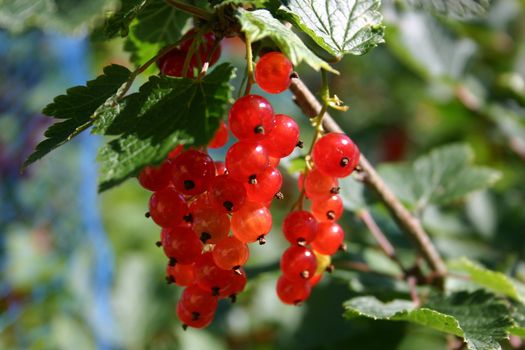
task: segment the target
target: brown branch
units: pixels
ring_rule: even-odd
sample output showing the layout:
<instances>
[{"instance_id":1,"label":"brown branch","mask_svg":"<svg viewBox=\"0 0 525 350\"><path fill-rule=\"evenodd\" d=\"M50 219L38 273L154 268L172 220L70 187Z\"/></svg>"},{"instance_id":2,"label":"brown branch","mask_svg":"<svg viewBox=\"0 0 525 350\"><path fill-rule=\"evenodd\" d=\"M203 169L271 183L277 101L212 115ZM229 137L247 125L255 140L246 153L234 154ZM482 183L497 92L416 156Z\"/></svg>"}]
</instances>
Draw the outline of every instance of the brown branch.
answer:
<instances>
[{"instance_id":1,"label":"brown branch","mask_svg":"<svg viewBox=\"0 0 525 350\"><path fill-rule=\"evenodd\" d=\"M445 264L418 219L411 214L387 186L363 154L361 154L359 165L362 171L364 183L375 191L381 200L389 210L398 224L408 235L414 242L421 253L425 260L433 271L439 278L437 284L442 284L442 277L446 275L447 271ZM318 114L321 109L321 105L317 99L299 78L293 78L290 87L290 91L294 94L296 103L308 117L313 117ZM323 126L326 131L344 133L340 127L327 112L323 120Z\"/></svg>"}]
</instances>

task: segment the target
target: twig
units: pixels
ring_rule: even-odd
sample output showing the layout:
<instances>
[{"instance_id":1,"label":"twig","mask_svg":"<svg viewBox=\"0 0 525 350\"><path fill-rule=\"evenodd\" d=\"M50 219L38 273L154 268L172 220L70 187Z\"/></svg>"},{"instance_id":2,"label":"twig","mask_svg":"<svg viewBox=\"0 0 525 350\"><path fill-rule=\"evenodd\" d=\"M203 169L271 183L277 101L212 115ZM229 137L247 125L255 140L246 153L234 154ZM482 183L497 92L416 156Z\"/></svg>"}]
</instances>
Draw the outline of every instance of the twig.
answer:
<instances>
[{"instance_id":1,"label":"twig","mask_svg":"<svg viewBox=\"0 0 525 350\"><path fill-rule=\"evenodd\" d=\"M443 282L442 278L446 275L447 271L445 264L418 219L411 214L387 186L363 154L361 154L359 165L365 175L364 180L365 184L374 189L381 200L389 210L398 224L408 235L415 243L425 260L438 277L436 283L440 286ZM294 78L291 83L290 88L295 97L295 101L307 116L312 117L318 114L322 106L316 98L300 79ZM326 114L323 120L323 126L326 131L345 133L330 115Z\"/></svg>"}]
</instances>

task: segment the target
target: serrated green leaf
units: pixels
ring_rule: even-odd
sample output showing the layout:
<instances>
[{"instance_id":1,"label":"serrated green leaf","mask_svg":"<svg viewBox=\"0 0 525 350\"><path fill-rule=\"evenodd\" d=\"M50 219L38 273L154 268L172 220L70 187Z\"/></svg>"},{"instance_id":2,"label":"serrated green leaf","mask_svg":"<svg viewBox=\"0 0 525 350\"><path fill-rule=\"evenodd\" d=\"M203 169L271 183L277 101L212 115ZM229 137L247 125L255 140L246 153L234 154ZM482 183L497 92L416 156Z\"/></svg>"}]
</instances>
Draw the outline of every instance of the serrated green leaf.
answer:
<instances>
[{"instance_id":1,"label":"serrated green leaf","mask_svg":"<svg viewBox=\"0 0 525 350\"><path fill-rule=\"evenodd\" d=\"M508 337L508 330L515 325L510 315L510 311L504 301L486 292L480 290L472 293L466 292L458 292L448 296L434 295L424 307L416 308L412 302L404 300L395 300L388 303L384 303L371 296L358 297L344 302L345 316L349 318L362 316L378 320L406 321L426 326L444 332L463 337L469 349L474 350L492 350L501 348L498 341Z\"/></svg>"},{"instance_id":2,"label":"serrated green leaf","mask_svg":"<svg viewBox=\"0 0 525 350\"><path fill-rule=\"evenodd\" d=\"M124 37L128 35L130 24L139 14L152 0L121 0L121 5L118 11L114 13L105 21L103 31L104 37L107 39L119 36Z\"/></svg>"},{"instance_id":3,"label":"serrated green leaf","mask_svg":"<svg viewBox=\"0 0 525 350\"><path fill-rule=\"evenodd\" d=\"M247 11L240 8L237 12L237 17L241 25L241 29L252 43L265 38L269 37L291 61L295 66L303 61L316 70L324 69L332 72L337 73L329 64L318 57L309 49L305 45L302 41L291 29L287 27L278 20L272 16L270 12L266 10Z\"/></svg>"},{"instance_id":4,"label":"serrated green leaf","mask_svg":"<svg viewBox=\"0 0 525 350\"><path fill-rule=\"evenodd\" d=\"M470 18L485 15L490 5L490 0L406 0L411 6L451 16L457 18Z\"/></svg>"},{"instance_id":5,"label":"serrated green leaf","mask_svg":"<svg viewBox=\"0 0 525 350\"><path fill-rule=\"evenodd\" d=\"M301 30L310 36L317 45L336 57L341 57L346 54L362 55L384 41L383 37L384 31L380 9L380 0L349 0L345 1L335 0L285 0L283 8L279 13Z\"/></svg>"},{"instance_id":6,"label":"serrated green leaf","mask_svg":"<svg viewBox=\"0 0 525 350\"><path fill-rule=\"evenodd\" d=\"M235 5L250 6L256 8L270 8L274 7L276 8L280 6L279 0L209 0L210 4L213 6L221 6L231 4Z\"/></svg>"},{"instance_id":7,"label":"serrated green leaf","mask_svg":"<svg viewBox=\"0 0 525 350\"><path fill-rule=\"evenodd\" d=\"M420 210L430 203L441 204L450 202L471 192L483 189L495 183L501 176L499 172L493 169L472 165L474 155L470 146L466 144L453 144L440 147L419 158L411 165L383 165L379 168L379 172L393 191L404 201Z\"/></svg>"},{"instance_id":8,"label":"serrated green leaf","mask_svg":"<svg viewBox=\"0 0 525 350\"><path fill-rule=\"evenodd\" d=\"M121 111L109 125L103 126L107 134L120 136L101 149L98 158L101 163L100 190L106 190L137 174L144 166L161 162L170 150L179 144L200 146L205 145L211 139L226 111L226 104L230 102L232 89L229 83L235 71L229 64L222 64L216 68L201 81L179 78L152 76L137 92L126 97Z\"/></svg>"},{"instance_id":9,"label":"serrated green leaf","mask_svg":"<svg viewBox=\"0 0 525 350\"><path fill-rule=\"evenodd\" d=\"M68 89L65 95L60 95L55 97L54 101L44 108L43 113L48 116L64 120L52 125L44 134L46 139L38 144L34 152L28 157L23 166L25 167L37 160L41 158L52 150L68 141L75 135L78 128L90 122L93 114L120 88L122 84L126 82L131 73L127 68L117 65L111 65L104 68L103 73L95 79L87 82L86 86L78 86Z\"/></svg>"},{"instance_id":10,"label":"serrated green leaf","mask_svg":"<svg viewBox=\"0 0 525 350\"><path fill-rule=\"evenodd\" d=\"M502 273L484 268L484 267L466 258L462 258L456 260L450 261L448 265L451 271L467 273L469 280L496 293L499 293L510 297L521 302L525 302L525 297L521 295L514 281L508 276Z\"/></svg>"},{"instance_id":11,"label":"serrated green leaf","mask_svg":"<svg viewBox=\"0 0 525 350\"><path fill-rule=\"evenodd\" d=\"M129 34L124 46L125 50L131 54L131 60L136 66L140 66L158 53L165 46L176 43L181 37L188 21L189 15L169 5L162 0L151 0L142 10L138 16L134 19L129 28Z\"/></svg>"}]
</instances>

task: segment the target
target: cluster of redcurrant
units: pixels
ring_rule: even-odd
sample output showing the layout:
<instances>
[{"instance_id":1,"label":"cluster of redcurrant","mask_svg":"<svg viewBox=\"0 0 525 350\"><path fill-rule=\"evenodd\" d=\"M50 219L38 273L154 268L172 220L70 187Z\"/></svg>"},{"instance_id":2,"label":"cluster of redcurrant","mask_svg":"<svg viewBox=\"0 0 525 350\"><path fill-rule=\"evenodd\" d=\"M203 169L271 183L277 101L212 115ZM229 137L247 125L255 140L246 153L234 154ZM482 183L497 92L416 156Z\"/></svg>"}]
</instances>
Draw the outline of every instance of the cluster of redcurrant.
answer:
<instances>
[{"instance_id":1,"label":"cluster of redcurrant","mask_svg":"<svg viewBox=\"0 0 525 350\"><path fill-rule=\"evenodd\" d=\"M168 282L186 287L177 305L177 315L184 325L199 328L205 327L212 321L219 299L230 298L234 301L236 294L243 291L247 281L243 266L249 258L249 243L265 244L265 237L272 229L272 217L269 208L274 198L282 199L282 177L277 167L281 159L291 154L299 143L299 127L293 119L283 114L275 114L271 105L263 96L248 94L238 99L229 110L228 125L222 121L207 148L218 148L227 144L229 131L239 140L226 151L225 162L215 161L207 154L206 149L185 149L181 146L176 147L160 166L146 166L139 175L139 182L145 188L154 192L150 198L148 215L162 228L159 244L169 259L166 272ZM310 287L322 272L316 271L318 266L326 266L326 254L333 254L342 243L344 232L335 222L342 214L341 198L333 194L337 186L337 177L347 176L355 167L359 153L353 143L343 134L328 134L317 141L312 154L315 167L305 174L304 192L312 201L312 214L306 211L293 211L286 218L283 229L285 236L293 245L284 254L281 261L282 275L277 286L277 293L283 302L296 304L308 298ZM292 63L282 53L270 52L261 57L255 68L255 80L262 89L270 93L280 93L288 88L293 71ZM160 59L161 72L166 75L179 76L171 51ZM211 48L205 36L204 46L198 46L198 53ZM314 251L307 248L310 243Z\"/></svg>"}]
</instances>

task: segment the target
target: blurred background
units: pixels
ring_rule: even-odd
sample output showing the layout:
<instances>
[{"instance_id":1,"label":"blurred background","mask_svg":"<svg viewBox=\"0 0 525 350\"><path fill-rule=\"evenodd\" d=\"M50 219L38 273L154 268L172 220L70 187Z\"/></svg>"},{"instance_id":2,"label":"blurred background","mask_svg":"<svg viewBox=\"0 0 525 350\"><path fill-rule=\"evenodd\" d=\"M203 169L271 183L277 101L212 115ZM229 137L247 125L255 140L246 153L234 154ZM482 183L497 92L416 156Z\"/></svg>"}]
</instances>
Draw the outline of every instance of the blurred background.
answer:
<instances>
[{"instance_id":1,"label":"blurred background","mask_svg":"<svg viewBox=\"0 0 525 350\"><path fill-rule=\"evenodd\" d=\"M285 200L272 205L274 229L266 246L253 246L247 270L250 284L234 305L221 301L215 322L206 330L182 330L174 312L179 289L164 282L166 258L155 245L160 231L145 215L149 195L134 179L101 195L97 194L96 153L104 139L85 133L20 174L21 165L52 121L39 113L45 105L70 86L79 85L99 74L106 64L117 63L131 67L120 39L102 43L90 37L90 29L100 23L91 19L110 1L81 1L61 12L27 11L27 0L8 3L0 2L0 66L0 260L2 277L0 284L0 349L446 349L446 336L413 325L342 319L342 302L367 290L387 297L406 296L407 287L393 279L345 269L344 261L363 261L386 273L393 271L389 261L379 253L365 228L354 212L365 201L381 227L398 248L403 260L414 260L412 246L399 231L383 206L355 182L344 188L347 211L342 220L350 250L336 256L336 271L322 280L305 306L292 307L281 304L274 293L279 257L286 245L280 234L280 224L297 195L295 175L286 171L287 161L283 162ZM430 205L422 215L423 223L446 258L466 256L525 281L525 0L495 0L484 18L453 18L418 10L401 1L385 1L382 8L386 27L386 43L359 57L347 57L335 65L342 75L331 78L332 90L351 107L348 112L333 115L373 163L378 164L411 161L437 146L466 141L474 150L476 164L497 168L504 175L494 188L445 205ZM312 135L307 120L291 101L289 92L270 98L277 111L297 117L305 141ZM237 40L224 40L222 60L232 62L243 72L243 49ZM315 92L320 78L306 67L297 67L300 75ZM224 156L224 149L211 153L216 160Z\"/></svg>"}]
</instances>

